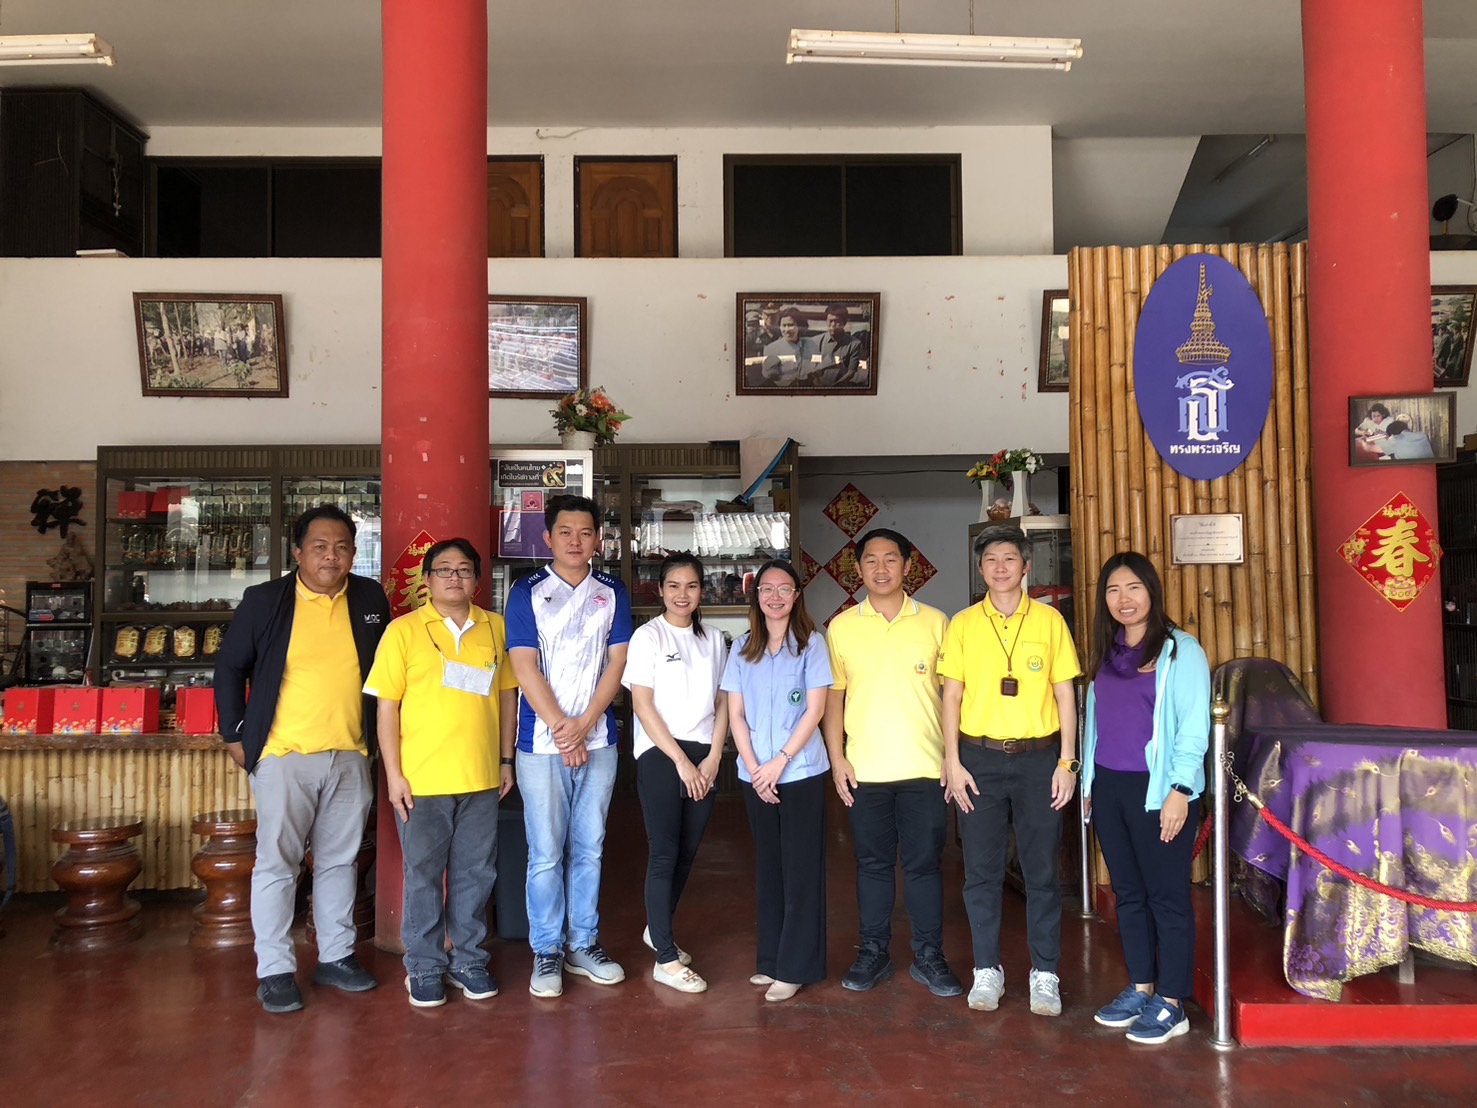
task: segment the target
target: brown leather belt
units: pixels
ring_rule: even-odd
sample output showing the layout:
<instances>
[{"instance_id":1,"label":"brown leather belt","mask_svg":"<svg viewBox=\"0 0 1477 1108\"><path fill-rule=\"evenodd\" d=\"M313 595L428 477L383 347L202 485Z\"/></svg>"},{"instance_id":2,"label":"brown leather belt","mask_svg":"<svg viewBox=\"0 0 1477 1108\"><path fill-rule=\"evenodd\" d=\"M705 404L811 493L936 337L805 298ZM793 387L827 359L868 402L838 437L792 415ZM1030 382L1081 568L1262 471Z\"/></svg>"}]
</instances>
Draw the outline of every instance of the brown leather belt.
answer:
<instances>
[{"instance_id":1,"label":"brown leather belt","mask_svg":"<svg viewBox=\"0 0 1477 1108\"><path fill-rule=\"evenodd\" d=\"M1029 738L1002 739L972 736L961 732L958 737L961 742L1010 754L1019 754L1060 746L1060 732L1041 737Z\"/></svg>"}]
</instances>

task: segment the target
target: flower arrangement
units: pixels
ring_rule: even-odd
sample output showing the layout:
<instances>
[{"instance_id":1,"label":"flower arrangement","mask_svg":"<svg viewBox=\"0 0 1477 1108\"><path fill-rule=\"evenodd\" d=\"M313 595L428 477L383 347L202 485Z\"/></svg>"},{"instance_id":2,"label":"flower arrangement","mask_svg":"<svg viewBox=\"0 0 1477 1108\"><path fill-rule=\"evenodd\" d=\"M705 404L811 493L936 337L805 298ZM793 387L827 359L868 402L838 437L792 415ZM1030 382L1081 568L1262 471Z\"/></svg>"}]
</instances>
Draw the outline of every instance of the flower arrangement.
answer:
<instances>
[{"instance_id":1,"label":"flower arrangement","mask_svg":"<svg viewBox=\"0 0 1477 1108\"><path fill-rule=\"evenodd\" d=\"M1044 468L1044 461L1040 454L1024 448L1000 450L988 460L977 462L966 472L966 476L979 487L986 481L1000 481L1010 486L1009 474L1019 472L1031 475Z\"/></svg>"},{"instance_id":2,"label":"flower arrangement","mask_svg":"<svg viewBox=\"0 0 1477 1108\"><path fill-rule=\"evenodd\" d=\"M556 408L549 411L554 417L555 429L561 433L571 431L592 432L598 445L613 442L623 423L632 417L618 408L601 387L592 389L581 388L561 398Z\"/></svg>"}]
</instances>

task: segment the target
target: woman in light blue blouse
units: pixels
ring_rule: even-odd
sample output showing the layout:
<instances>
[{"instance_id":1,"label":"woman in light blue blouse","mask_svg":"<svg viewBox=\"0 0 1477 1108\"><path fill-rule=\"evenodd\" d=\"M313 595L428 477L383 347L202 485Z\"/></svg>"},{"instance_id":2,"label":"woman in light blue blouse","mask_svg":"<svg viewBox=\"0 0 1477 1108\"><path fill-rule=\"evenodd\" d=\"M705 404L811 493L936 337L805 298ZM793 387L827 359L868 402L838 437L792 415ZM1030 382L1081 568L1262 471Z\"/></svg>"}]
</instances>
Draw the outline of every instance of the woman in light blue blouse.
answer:
<instances>
[{"instance_id":1,"label":"woman in light blue blouse","mask_svg":"<svg viewBox=\"0 0 1477 1108\"><path fill-rule=\"evenodd\" d=\"M805 609L800 579L790 562L774 559L762 565L749 598L749 631L736 642L720 686L728 695L730 725L739 756L738 768L756 849L758 927L756 969L750 983L768 986L766 1001L788 1001L804 985L825 979L825 916L824 809L830 764L819 728L832 678L827 647Z\"/></svg>"}]
</instances>

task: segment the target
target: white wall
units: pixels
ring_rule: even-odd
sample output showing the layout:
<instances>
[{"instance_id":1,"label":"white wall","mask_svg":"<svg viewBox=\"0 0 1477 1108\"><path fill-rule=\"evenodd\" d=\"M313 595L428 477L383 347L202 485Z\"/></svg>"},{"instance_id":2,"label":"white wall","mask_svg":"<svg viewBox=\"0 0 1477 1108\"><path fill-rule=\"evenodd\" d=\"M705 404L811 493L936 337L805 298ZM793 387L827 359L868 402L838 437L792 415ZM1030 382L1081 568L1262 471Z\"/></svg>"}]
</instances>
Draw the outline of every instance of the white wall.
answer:
<instances>
[{"instance_id":1,"label":"white wall","mask_svg":"<svg viewBox=\"0 0 1477 1108\"><path fill-rule=\"evenodd\" d=\"M679 252L683 258L723 257L724 154L957 154L961 157L963 250L966 255L1046 254L1052 251L1052 141L1048 126L891 128L700 128L660 129L583 128L573 127L489 128L488 151L494 154L538 154L544 156L546 257L555 258L574 256L574 156L627 155L678 156ZM378 156L381 152L381 133L375 128L227 128L151 127L149 149L150 156Z\"/></svg>"},{"instance_id":2,"label":"white wall","mask_svg":"<svg viewBox=\"0 0 1477 1108\"><path fill-rule=\"evenodd\" d=\"M1160 243L1201 137L1194 135L1181 137L1056 139L1052 144L1055 186L1054 205L1054 252L1065 253L1074 246L1129 245Z\"/></svg>"},{"instance_id":3,"label":"white wall","mask_svg":"<svg viewBox=\"0 0 1477 1108\"><path fill-rule=\"evenodd\" d=\"M1041 291L1067 282L1064 257L982 258L594 260L564 259L490 262L489 287L506 293L588 296L592 384L604 384L634 417L622 440L654 442L736 439L760 432L795 437L809 455L977 454L1010 445L1065 453L1067 396L1036 393ZM0 259L0 459L79 459L93 457L98 444L378 442L380 429L380 266L376 260L296 259ZM134 291L282 292L285 300L290 396L286 399L145 398L141 395L131 295ZM808 290L881 292L878 397L734 397L735 293ZM554 441L547 401L498 401L491 403L491 438L497 442Z\"/></svg>"}]
</instances>

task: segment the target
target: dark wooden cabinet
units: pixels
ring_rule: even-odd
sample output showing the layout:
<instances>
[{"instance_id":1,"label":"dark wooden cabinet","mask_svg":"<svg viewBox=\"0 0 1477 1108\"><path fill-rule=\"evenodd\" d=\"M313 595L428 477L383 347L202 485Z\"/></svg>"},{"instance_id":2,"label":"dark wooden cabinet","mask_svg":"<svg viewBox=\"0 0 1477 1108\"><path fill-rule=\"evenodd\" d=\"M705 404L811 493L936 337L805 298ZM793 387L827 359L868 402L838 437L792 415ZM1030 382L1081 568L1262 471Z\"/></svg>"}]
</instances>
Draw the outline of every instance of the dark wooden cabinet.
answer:
<instances>
[{"instance_id":1,"label":"dark wooden cabinet","mask_svg":"<svg viewBox=\"0 0 1477 1108\"><path fill-rule=\"evenodd\" d=\"M144 254L145 134L90 93L75 89L0 89L0 256L72 256L79 250L116 250L135 258Z\"/></svg>"},{"instance_id":2,"label":"dark wooden cabinet","mask_svg":"<svg viewBox=\"0 0 1477 1108\"><path fill-rule=\"evenodd\" d=\"M1443 549L1440 571L1443 606L1443 627L1449 728L1466 730L1477 729L1477 464L1468 455L1466 460L1437 468L1440 541Z\"/></svg>"}]
</instances>

